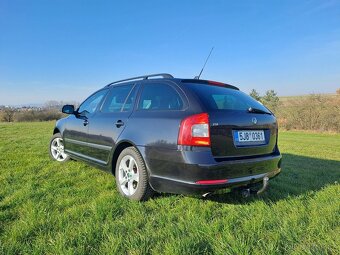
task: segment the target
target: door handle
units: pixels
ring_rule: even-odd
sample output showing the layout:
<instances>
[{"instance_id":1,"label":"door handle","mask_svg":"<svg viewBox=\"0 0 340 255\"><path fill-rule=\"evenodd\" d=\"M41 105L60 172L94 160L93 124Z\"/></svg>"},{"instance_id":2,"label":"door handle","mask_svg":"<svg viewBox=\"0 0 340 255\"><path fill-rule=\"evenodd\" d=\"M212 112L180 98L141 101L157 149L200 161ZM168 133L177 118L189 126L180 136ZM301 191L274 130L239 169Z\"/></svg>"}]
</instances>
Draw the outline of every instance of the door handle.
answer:
<instances>
[{"instance_id":1,"label":"door handle","mask_svg":"<svg viewBox=\"0 0 340 255\"><path fill-rule=\"evenodd\" d=\"M117 128L119 128L124 125L124 122L122 120L118 120L115 124Z\"/></svg>"},{"instance_id":2,"label":"door handle","mask_svg":"<svg viewBox=\"0 0 340 255\"><path fill-rule=\"evenodd\" d=\"M86 126L89 124L88 120L84 120L83 125Z\"/></svg>"}]
</instances>

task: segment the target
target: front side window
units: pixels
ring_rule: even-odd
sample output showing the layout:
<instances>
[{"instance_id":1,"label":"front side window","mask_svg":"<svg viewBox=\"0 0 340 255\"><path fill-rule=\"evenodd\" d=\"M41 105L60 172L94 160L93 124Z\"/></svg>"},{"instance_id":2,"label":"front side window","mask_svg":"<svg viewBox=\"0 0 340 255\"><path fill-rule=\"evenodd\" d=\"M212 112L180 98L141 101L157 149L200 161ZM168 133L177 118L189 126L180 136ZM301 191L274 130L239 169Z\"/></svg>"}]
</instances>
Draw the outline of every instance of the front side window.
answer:
<instances>
[{"instance_id":1,"label":"front side window","mask_svg":"<svg viewBox=\"0 0 340 255\"><path fill-rule=\"evenodd\" d=\"M141 94L139 102L138 109L145 110L181 110L183 107L183 102L180 96L176 90L170 86L166 84L159 83L153 83L151 84L147 84L145 85Z\"/></svg>"},{"instance_id":2,"label":"front side window","mask_svg":"<svg viewBox=\"0 0 340 255\"><path fill-rule=\"evenodd\" d=\"M132 104L131 97L129 96L130 100L126 100L133 86L133 84L129 84L129 85L118 86L111 89L103 105L101 111L105 113L120 112L124 105L124 112L126 108L128 110L131 108Z\"/></svg>"},{"instance_id":3,"label":"front side window","mask_svg":"<svg viewBox=\"0 0 340 255\"><path fill-rule=\"evenodd\" d=\"M83 102L79 108L78 112L81 113L94 113L97 108L97 107L103 98L106 94L107 93L107 89L105 89L97 92L88 98Z\"/></svg>"}]
</instances>

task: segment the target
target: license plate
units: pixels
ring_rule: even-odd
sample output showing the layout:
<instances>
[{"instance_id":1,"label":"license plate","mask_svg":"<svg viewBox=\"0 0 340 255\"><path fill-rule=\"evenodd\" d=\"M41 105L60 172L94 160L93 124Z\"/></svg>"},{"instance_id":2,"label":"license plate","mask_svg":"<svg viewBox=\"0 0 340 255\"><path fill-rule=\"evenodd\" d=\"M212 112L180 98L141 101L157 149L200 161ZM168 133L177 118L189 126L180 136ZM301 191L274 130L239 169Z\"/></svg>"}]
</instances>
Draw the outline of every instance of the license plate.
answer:
<instances>
[{"instance_id":1,"label":"license plate","mask_svg":"<svg viewBox=\"0 0 340 255\"><path fill-rule=\"evenodd\" d=\"M246 130L243 130L239 131L234 131L234 141L239 144L247 144L245 143L252 144L264 144L265 142L265 138L264 131L262 130L250 131Z\"/></svg>"}]
</instances>

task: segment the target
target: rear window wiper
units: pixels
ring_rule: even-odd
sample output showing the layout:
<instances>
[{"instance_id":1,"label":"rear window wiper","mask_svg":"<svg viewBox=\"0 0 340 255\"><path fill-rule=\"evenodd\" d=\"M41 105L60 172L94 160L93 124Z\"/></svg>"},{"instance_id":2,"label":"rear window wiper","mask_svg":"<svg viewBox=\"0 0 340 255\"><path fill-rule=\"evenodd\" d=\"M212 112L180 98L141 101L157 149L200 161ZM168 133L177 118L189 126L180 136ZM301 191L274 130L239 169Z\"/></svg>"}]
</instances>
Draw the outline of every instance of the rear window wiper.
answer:
<instances>
[{"instance_id":1,"label":"rear window wiper","mask_svg":"<svg viewBox=\"0 0 340 255\"><path fill-rule=\"evenodd\" d=\"M259 109L250 107L247 109L248 113L253 113L266 114L273 115L271 114L273 113L269 112Z\"/></svg>"}]
</instances>

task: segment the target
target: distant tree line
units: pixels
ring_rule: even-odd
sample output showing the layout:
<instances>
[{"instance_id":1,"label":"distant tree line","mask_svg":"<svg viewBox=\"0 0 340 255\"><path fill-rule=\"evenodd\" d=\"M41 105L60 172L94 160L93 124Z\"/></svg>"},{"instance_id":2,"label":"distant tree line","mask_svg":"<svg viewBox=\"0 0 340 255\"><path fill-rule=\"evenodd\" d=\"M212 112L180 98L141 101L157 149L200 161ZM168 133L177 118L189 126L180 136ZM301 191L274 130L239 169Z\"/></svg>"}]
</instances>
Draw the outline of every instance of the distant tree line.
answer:
<instances>
[{"instance_id":1,"label":"distant tree line","mask_svg":"<svg viewBox=\"0 0 340 255\"><path fill-rule=\"evenodd\" d=\"M43 106L39 107L29 107L31 106L23 107L10 107L0 106L0 121L5 122L14 122L14 121L18 122L39 121L45 121L56 120L61 118L65 116L61 111L63 105L68 103L61 101L51 101L46 102ZM73 104L77 108L79 104L76 102L71 102L67 104Z\"/></svg>"},{"instance_id":2,"label":"distant tree line","mask_svg":"<svg viewBox=\"0 0 340 255\"><path fill-rule=\"evenodd\" d=\"M1 121L8 122L13 122L14 120L15 109L13 108L8 107L4 108L1 112L1 116L0 114L1 120Z\"/></svg>"},{"instance_id":3,"label":"distant tree line","mask_svg":"<svg viewBox=\"0 0 340 255\"><path fill-rule=\"evenodd\" d=\"M257 91L253 89L250 94L253 98L259 101L272 111L278 119L279 127L288 130L293 129L323 131L331 131L340 132L340 89L337 90L335 95L328 95L312 94L308 96L302 96L286 98L285 100L280 99L275 91L271 90L267 91L263 97Z\"/></svg>"}]
</instances>

